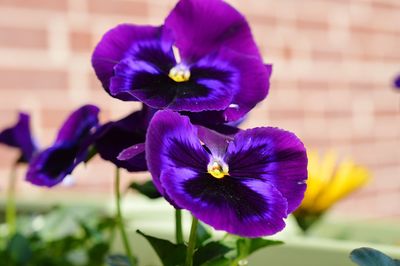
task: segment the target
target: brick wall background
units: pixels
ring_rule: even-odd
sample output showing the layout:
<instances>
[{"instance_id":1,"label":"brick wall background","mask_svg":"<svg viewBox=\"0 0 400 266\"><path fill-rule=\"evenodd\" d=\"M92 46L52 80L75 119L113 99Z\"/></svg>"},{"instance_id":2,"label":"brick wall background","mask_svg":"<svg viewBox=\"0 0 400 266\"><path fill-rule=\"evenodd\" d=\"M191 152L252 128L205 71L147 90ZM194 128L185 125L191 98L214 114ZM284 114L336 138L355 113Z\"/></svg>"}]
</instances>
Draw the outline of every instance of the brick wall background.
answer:
<instances>
[{"instance_id":1,"label":"brick wall background","mask_svg":"<svg viewBox=\"0 0 400 266\"><path fill-rule=\"evenodd\" d=\"M341 156L349 155L372 170L375 179L368 186L334 208L336 213L373 220L383 219L400 219L400 94L390 86L395 75L400 74L400 2L396 0L264 0L228 1L247 16L266 62L274 64L273 78L269 97L252 112L244 126L270 125L277 126L296 132L304 141L307 147L321 150L336 149ZM160 24L174 4L175 0L0 0L0 129L14 122L19 109L32 113L34 131L43 146L53 141L57 128L72 109L89 102L99 105L102 109L101 120L116 119L138 107L135 103L125 103L111 98L103 91L90 66L91 51L104 32L119 23L126 22L141 24ZM52 190L35 188L21 181L19 185L19 196L45 200L50 195L76 195L73 193L86 193L79 200L94 197L108 197L112 189L113 169L110 164L97 160L86 168L82 166L74 174L77 178L75 187L58 187ZM0 149L0 186L4 188L9 166L18 154L2 145ZM127 180L136 177L130 174L125 174ZM135 178L147 178L146 173ZM19 172L22 178L24 169Z\"/></svg>"}]
</instances>

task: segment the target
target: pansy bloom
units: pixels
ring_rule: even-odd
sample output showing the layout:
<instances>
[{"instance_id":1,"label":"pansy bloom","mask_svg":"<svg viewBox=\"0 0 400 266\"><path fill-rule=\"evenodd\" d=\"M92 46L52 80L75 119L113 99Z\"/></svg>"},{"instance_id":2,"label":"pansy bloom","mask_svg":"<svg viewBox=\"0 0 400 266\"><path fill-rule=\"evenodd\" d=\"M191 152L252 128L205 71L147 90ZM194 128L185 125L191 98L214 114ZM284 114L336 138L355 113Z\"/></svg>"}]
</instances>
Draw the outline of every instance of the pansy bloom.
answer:
<instances>
[{"instance_id":1,"label":"pansy bloom","mask_svg":"<svg viewBox=\"0 0 400 266\"><path fill-rule=\"evenodd\" d=\"M29 162L32 158L34 154L38 151L38 148L32 137L30 129L30 116L25 113L19 113L19 118L16 124L13 126L3 130L0 134L0 142L11 147L18 148L21 153L21 158L17 161L24 162Z\"/></svg>"},{"instance_id":2,"label":"pansy bloom","mask_svg":"<svg viewBox=\"0 0 400 266\"><path fill-rule=\"evenodd\" d=\"M112 162L117 166L125 169L131 172L140 171L146 171L147 167L145 159L145 146L144 148L145 137L149 121L154 113L154 110L144 105L142 110L134 112L120 120L106 123L99 128L94 135L95 137L94 146L96 150L103 159ZM125 156L123 160L118 159L118 155L125 149L129 149L124 152Z\"/></svg>"},{"instance_id":3,"label":"pansy bloom","mask_svg":"<svg viewBox=\"0 0 400 266\"><path fill-rule=\"evenodd\" d=\"M165 198L176 207L187 209L197 218L219 230L224 230L230 233L248 237L255 237L273 234L283 229L285 224L283 219L298 207L303 197L306 186L305 182L307 177L307 158L305 149L302 143L294 134L280 129L269 127L263 127L240 131L233 136L223 135L205 128L194 126L188 118L177 113L165 110L157 112L151 122L148 130L146 142L146 159L156 187Z\"/></svg>"},{"instance_id":4,"label":"pansy bloom","mask_svg":"<svg viewBox=\"0 0 400 266\"><path fill-rule=\"evenodd\" d=\"M141 101L152 108L179 111L198 112L209 111L216 122L227 122L239 120L258 103L265 98L268 92L271 66L263 64L261 56L253 39L249 25L243 16L228 4L218 0L181 0L170 13L161 27L123 24L112 29L105 34L93 53L92 64L97 75L106 91L112 96L125 101Z\"/></svg>"},{"instance_id":5,"label":"pansy bloom","mask_svg":"<svg viewBox=\"0 0 400 266\"><path fill-rule=\"evenodd\" d=\"M81 162L85 160L88 154L88 148L90 144L92 129L98 125L98 116L99 110L96 106L90 105L85 105L74 112L69 116L62 126L53 145L37 154L30 163L26 178L30 182L36 185L51 187L61 182L67 175L71 173L76 166Z\"/></svg>"}]
</instances>

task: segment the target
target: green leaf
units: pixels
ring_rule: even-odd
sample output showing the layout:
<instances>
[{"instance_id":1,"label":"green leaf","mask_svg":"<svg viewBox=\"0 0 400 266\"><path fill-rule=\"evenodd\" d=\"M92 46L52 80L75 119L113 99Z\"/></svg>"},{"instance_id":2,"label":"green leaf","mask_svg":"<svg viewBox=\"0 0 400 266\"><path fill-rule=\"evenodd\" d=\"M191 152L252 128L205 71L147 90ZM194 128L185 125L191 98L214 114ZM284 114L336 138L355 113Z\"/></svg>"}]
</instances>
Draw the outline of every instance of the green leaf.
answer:
<instances>
[{"instance_id":1,"label":"green leaf","mask_svg":"<svg viewBox=\"0 0 400 266\"><path fill-rule=\"evenodd\" d=\"M271 240L260 238L252 238L254 239L249 239L250 241L249 249L248 251L248 255L250 255L256 251L262 248L270 246L281 245L285 243L283 241L275 240Z\"/></svg>"},{"instance_id":2,"label":"green leaf","mask_svg":"<svg viewBox=\"0 0 400 266\"><path fill-rule=\"evenodd\" d=\"M196 266L203 265L214 260L221 258L227 253L232 250L232 249L221 243L216 241L212 241L214 242L210 242L204 246L196 250L193 257L193 264Z\"/></svg>"},{"instance_id":3,"label":"green leaf","mask_svg":"<svg viewBox=\"0 0 400 266\"><path fill-rule=\"evenodd\" d=\"M400 266L400 261L396 260L393 259L381 252L377 250L370 248L366 247L362 247L354 250L350 253L350 256L351 260L360 266Z\"/></svg>"},{"instance_id":4,"label":"green leaf","mask_svg":"<svg viewBox=\"0 0 400 266\"><path fill-rule=\"evenodd\" d=\"M24 264L28 262L31 259L32 255L32 251L30 247L29 241L22 235L18 233L16 233L9 241L7 245L7 251L9 254L12 260L18 264Z\"/></svg>"},{"instance_id":5,"label":"green leaf","mask_svg":"<svg viewBox=\"0 0 400 266\"><path fill-rule=\"evenodd\" d=\"M129 187L129 188L137 191L141 194L151 199L154 199L162 197L161 195L156 188L151 180L149 180L144 183L140 184L135 182L132 182Z\"/></svg>"},{"instance_id":6,"label":"green leaf","mask_svg":"<svg viewBox=\"0 0 400 266\"><path fill-rule=\"evenodd\" d=\"M130 262L128 257L123 255L108 255L106 259L106 264L109 266L132 266Z\"/></svg>"},{"instance_id":7,"label":"green leaf","mask_svg":"<svg viewBox=\"0 0 400 266\"><path fill-rule=\"evenodd\" d=\"M204 245L207 240L211 239L212 235L208 229L200 222L199 221L197 228L196 246L196 247L200 247L200 246Z\"/></svg>"},{"instance_id":8,"label":"green leaf","mask_svg":"<svg viewBox=\"0 0 400 266\"><path fill-rule=\"evenodd\" d=\"M231 260L225 257L220 257L206 262L201 265L202 266L230 266L231 264Z\"/></svg>"},{"instance_id":9,"label":"green leaf","mask_svg":"<svg viewBox=\"0 0 400 266\"><path fill-rule=\"evenodd\" d=\"M104 231L111 230L116 227L117 222L116 221L114 217L108 217L104 216L106 217L100 217L102 218L98 221L97 228L98 231Z\"/></svg>"},{"instance_id":10,"label":"green leaf","mask_svg":"<svg viewBox=\"0 0 400 266\"><path fill-rule=\"evenodd\" d=\"M152 247L157 254L161 261L164 266L171 266L182 265L185 260L187 246L183 244L175 244L167 240L161 239L147 235L138 230L137 229L137 233L145 237Z\"/></svg>"},{"instance_id":11,"label":"green leaf","mask_svg":"<svg viewBox=\"0 0 400 266\"><path fill-rule=\"evenodd\" d=\"M233 265L236 265L240 260L245 259L253 253L258 250L265 247L283 244L283 242L281 241L275 240L271 240L260 238L241 238L237 239L236 244L237 254L235 259Z\"/></svg>"},{"instance_id":12,"label":"green leaf","mask_svg":"<svg viewBox=\"0 0 400 266\"><path fill-rule=\"evenodd\" d=\"M96 243L88 250L88 254L91 261L96 261L100 265L108 251L109 251L110 247L108 243Z\"/></svg>"}]
</instances>

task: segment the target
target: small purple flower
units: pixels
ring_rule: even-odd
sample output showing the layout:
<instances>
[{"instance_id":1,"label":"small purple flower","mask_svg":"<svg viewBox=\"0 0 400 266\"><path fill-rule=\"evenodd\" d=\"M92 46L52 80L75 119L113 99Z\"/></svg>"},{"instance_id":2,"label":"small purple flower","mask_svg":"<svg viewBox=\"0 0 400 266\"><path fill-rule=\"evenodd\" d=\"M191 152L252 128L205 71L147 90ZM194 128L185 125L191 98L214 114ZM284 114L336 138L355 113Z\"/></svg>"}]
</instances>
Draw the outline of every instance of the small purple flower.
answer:
<instances>
[{"instance_id":1,"label":"small purple flower","mask_svg":"<svg viewBox=\"0 0 400 266\"><path fill-rule=\"evenodd\" d=\"M96 106L90 105L85 105L72 113L67 119L62 126L53 145L37 154L30 163L26 178L30 182L34 185L51 187L56 185L62 181L67 175L71 173L76 166L87 158L91 137L92 129L98 125L98 116L99 110Z\"/></svg>"},{"instance_id":2,"label":"small purple flower","mask_svg":"<svg viewBox=\"0 0 400 266\"><path fill-rule=\"evenodd\" d=\"M21 158L17 161L24 162L29 162L32 158L34 154L38 151L38 148L32 137L30 129L30 118L29 114L23 113L19 113L19 117L18 121L15 125L0 132L0 143L13 147L18 148L21 152Z\"/></svg>"},{"instance_id":3,"label":"small purple flower","mask_svg":"<svg viewBox=\"0 0 400 266\"><path fill-rule=\"evenodd\" d=\"M283 219L297 208L301 202L306 188L307 170L307 159L305 147L299 139L292 133L277 128L263 127L240 131L236 135L230 136L220 134L202 127L197 127L190 123L188 118L171 111L159 111L154 116L149 126L146 143L146 159L155 185L161 194L176 207L189 210L194 216L215 228L246 237L255 237L274 234L284 228L285 224Z\"/></svg>"},{"instance_id":4,"label":"small purple flower","mask_svg":"<svg viewBox=\"0 0 400 266\"><path fill-rule=\"evenodd\" d=\"M117 26L105 34L93 53L92 64L97 75L106 91L112 96L125 101L141 101L152 108L194 112L212 111L212 118L222 122L237 121L268 95L271 66L263 64L261 56L253 39L249 25L243 16L229 5L219 0L181 0L166 18L164 25L159 27L124 24Z\"/></svg>"},{"instance_id":5,"label":"small purple flower","mask_svg":"<svg viewBox=\"0 0 400 266\"><path fill-rule=\"evenodd\" d=\"M117 121L109 122L103 125L96 131L94 145L96 150L103 159L112 162L117 166L125 169L131 172L140 171L146 171L147 167L145 159L145 152L144 147L145 137L148 125L149 122L154 113L154 109L144 106L142 110L134 112L122 119ZM126 152L123 161L117 158L121 152L131 146L135 146L130 149L130 153ZM131 152L135 150L134 154Z\"/></svg>"},{"instance_id":6,"label":"small purple flower","mask_svg":"<svg viewBox=\"0 0 400 266\"><path fill-rule=\"evenodd\" d=\"M394 84L395 88L400 89L400 75L394 80Z\"/></svg>"}]
</instances>

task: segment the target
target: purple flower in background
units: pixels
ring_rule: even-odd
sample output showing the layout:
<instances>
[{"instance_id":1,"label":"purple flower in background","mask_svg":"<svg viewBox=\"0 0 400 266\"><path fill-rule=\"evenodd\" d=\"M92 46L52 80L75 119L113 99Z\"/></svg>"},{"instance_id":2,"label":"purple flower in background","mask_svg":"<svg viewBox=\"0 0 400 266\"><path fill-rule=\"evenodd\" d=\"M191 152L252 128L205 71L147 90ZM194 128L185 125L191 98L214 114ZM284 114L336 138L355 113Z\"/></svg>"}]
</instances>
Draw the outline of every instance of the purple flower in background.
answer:
<instances>
[{"instance_id":1,"label":"purple flower in background","mask_svg":"<svg viewBox=\"0 0 400 266\"><path fill-rule=\"evenodd\" d=\"M98 125L98 116L99 110L96 106L90 105L85 105L73 112L67 119L62 126L53 145L37 154L30 163L26 178L30 182L36 185L51 187L61 182L67 175L71 173L76 166L87 158L88 153L88 149L90 145L92 129Z\"/></svg>"},{"instance_id":2,"label":"purple flower in background","mask_svg":"<svg viewBox=\"0 0 400 266\"><path fill-rule=\"evenodd\" d=\"M398 76L394 81L394 86L398 89L400 89L400 76Z\"/></svg>"},{"instance_id":3,"label":"purple flower in background","mask_svg":"<svg viewBox=\"0 0 400 266\"><path fill-rule=\"evenodd\" d=\"M183 208L191 211L194 216L215 228L246 237L255 237L273 234L283 229L285 224L283 219L298 207L303 197L306 186L305 182L307 177L307 158L305 148L301 141L292 133L277 128L263 127L240 131L236 135L230 136L223 135L205 128L192 125L188 118L172 111L159 111L155 115L150 124L147 135L146 146L146 156L149 169L152 175L154 184L162 195L177 208Z\"/></svg>"},{"instance_id":4,"label":"purple flower in background","mask_svg":"<svg viewBox=\"0 0 400 266\"><path fill-rule=\"evenodd\" d=\"M212 111L212 118L221 122L237 121L266 96L269 88L269 79L272 66L263 64L261 56L253 39L249 25L243 16L229 5L219 0L181 0L167 17L163 26L141 26L126 24L119 25L105 34L93 53L92 64L97 75L106 91L112 96L125 101L141 101L152 108L194 112Z\"/></svg>"},{"instance_id":5,"label":"purple flower in background","mask_svg":"<svg viewBox=\"0 0 400 266\"><path fill-rule=\"evenodd\" d=\"M30 129L30 116L25 113L19 113L19 117L18 121L15 125L0 132L0 143L13 147L18 148L21 152L21 158L17 161L24 162L29 162L32 158L34 154L39 150L36 144L33 140Z\"/></svg>"},{"instance_id":6,"label":"purple flower in background","mask_svg":"<svg viewBox=\"0 0 400 266\"><path fill-rule=\"evenodd\" d=\"M131 172L138 171L146 171L147 167L145 159L144 147L145 137L149 121L154 113L154 110L144 105L142 110L134 112L121 120L110 122L103 125L96 131L94 145L96 150L103 159L110 161L117 166L125 169ZM125 152L124 160L117 159L118 155L124 150L131 146L135 146L130 149L131 153ZM131 152L135 150L134 154Z\"/></svg>"}]
</instances>

